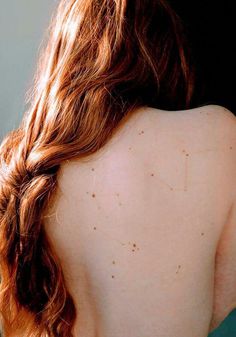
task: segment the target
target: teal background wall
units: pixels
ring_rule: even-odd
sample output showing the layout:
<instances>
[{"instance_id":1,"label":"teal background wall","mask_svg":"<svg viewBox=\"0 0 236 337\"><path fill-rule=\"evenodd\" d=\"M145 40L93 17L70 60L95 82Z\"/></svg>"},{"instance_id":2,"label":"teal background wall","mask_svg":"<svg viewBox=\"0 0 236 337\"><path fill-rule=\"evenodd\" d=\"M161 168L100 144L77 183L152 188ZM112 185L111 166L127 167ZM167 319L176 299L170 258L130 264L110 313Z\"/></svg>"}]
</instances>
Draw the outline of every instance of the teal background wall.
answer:
<instances>
[{"instance_id":1,"label":"teal background wall","mask_svg":"<svg viewBox=\"0 0 236 337\"><path fill-rule=\"evenodd\" d=\"M26 91L31 84L32 78L35 68L35 64L39 47L44 31L47 27L52 11L59 1L47 0L10 0L0 0L0 87L0 139L2 139L7 132L18 126L25 108L24 104ZM236 337L236 310L234 310L214 332L209 335L209 337Z\"/></svg>"},{"instance_id":2,"label":"teal background wall","mask_svg":"<svg viewBox=\"0 0 236 337\"><path fill-rule=\"evenodd\" d=\"M208 337L236 337L236 310L233 310L228 316L221 324L218 328L211 333Z\"/></svg>"}]
</instances>

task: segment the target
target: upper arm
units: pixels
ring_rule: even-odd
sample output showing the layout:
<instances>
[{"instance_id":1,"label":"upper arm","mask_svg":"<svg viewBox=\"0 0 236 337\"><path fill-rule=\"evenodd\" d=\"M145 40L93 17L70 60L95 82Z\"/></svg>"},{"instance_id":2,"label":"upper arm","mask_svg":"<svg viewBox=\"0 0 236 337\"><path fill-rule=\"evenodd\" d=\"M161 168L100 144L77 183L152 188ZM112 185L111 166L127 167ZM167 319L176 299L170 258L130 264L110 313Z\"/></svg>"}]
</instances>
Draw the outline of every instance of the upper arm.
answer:
<instances>
[{"instance_id":1,"label":"upper arm","mask_svg":"<svg viewBox=\"0 0 236 337\"><path fill-rule=\"evenodd\" d=\"M222 229L217 248L215 259L215 279L213 315L211 325L211 330L216 328L227 316L232 310L236 308L236 118L232 112L220 106L211 106L217 110L219 118L222 124L222 130L225 138L224 143L226 147L225 156L225 160L227 164L227 182L229 186L231 204L229 206L228 216Z\"/></svg>"}]
</instances>

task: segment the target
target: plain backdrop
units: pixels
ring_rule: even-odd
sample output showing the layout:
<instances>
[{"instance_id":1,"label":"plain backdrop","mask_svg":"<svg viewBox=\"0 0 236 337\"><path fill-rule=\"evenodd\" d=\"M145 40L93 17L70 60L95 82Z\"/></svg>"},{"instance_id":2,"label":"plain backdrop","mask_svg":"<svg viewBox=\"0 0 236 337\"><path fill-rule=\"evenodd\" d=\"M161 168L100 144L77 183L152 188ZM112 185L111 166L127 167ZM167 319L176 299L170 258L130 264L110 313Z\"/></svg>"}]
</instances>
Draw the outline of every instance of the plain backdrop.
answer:
<instances>
[{"instance_id":1,"label":"plain backdrop","mask_svg":"<svg viewBox=\"0 0 236 337\"><path fill-rule=\"evenodd\" d=\"M220 1L210 0L169 0L169 1L181 18L185 26L188 39L193 51L193 55L196 62L197 74L197 82L195 92L195 104L216 104L224 106L236 114L236 88L235 84L236 72L236 66L235 61L236 57L235 38L236 27L235 12L235 0L229 0Z\"/></svg>"},{"instance_id":2,"label":"plain backdrop","mask_svg":"<svg viewBox=\"0 0 236 337\"><path fill-rule=\"evenodd\" d=\"M53 10L59 1L53 0L0 0L0 123L0 141L8 131L18 126L25 108L25 96L32 83L32 77L34 72L40 44L44 33L48 25ZM235 106L234 97L233 76L235 69L234 62L230 63L233 58L233 40L231 40L231 20L227 16L230 11L229 1L224 3L228 5L227 9L223 4L214 13L214 2L207 13L207 5L211 1L204 1L204 7L199 2L191 0L191 6L186 7L184 1L177 1L171 0L189 28L189 34L197 63L199 74L198 88L200 93L204 87L203 95L197 99L196 103L212 103L223 105L233 110ZM236 311L233 311L221 325L210 337L236 337ZM222 12L225 16L220 17Z\"/></svg>"},{"instance_id":3,"label":"plain backdrop","mask_svg":"<svg viewBox=\"0 0 236 337\"><path fill-rule=\"evenodd\" d=\"M0 0L0 119L0 140L4 136L6 132L18 126L23 114L25 106L25 95L31 84L39 47L44 31L47 27L53 9L57 5L58 1L48 0Z\"/></svg>"}]
</instances>

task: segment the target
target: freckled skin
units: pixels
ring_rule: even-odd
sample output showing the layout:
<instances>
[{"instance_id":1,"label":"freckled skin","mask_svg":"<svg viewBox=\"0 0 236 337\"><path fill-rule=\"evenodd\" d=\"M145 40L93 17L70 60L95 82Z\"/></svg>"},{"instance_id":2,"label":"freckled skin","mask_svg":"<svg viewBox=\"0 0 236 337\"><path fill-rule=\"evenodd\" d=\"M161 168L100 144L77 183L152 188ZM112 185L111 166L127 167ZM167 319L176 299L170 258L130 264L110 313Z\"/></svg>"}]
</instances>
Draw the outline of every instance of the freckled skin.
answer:
<instances>
[{"instance_id":1,"label":"freckled skin","mask_svg":"<svg viewBox=\"0 0 236 337\"><path fill-rule=\"evenodd\" d=\"M59 219L63 220L64 232L55 219L50 228L58 245L58 254L63 259L63 251L68 260L63 261L68 273L68 278L75 290L75 300L81 303L81 294L86 293L87 285L81 283L78 277L80 273L78 261L82 258L86 262L84 268L91 280L91 292L99 304L98 311L109 323L103 327L107 336L117 337L130 335L131 328L130 321L134 324L132 337L144 336L149 337L159 336L190 337L194 325L194 337L206 336L212 309L212 298L214 262L214 256L219 236L225 223L225 215L231 200L227 195L230 177L222 172L221 160L232 154L233 143L222 144L224 134L221 130L220 116L215 118L216 123L205 114L190 112L159 112L155 110L141 115L136 124L123 133L107 149L106 156L100 156L91 164L84 163L68 166L68 174L61 175L61 184L69 201L62 199L58 207L61 212ZM96 189L96 200L101 201L101 211L92 197L92 189ZM148 131L142 138L138 136L145 124ZM91 202L80 202L85 192ZM92 165L95 169L98 180L94 183ZM124 326L120 335L115 332L121 327L120 321ZM105 295L109 301L109 309L106 301L99 301ZM83 318L90 315L85 306ZM150 331L142 330L143 325L150 327ZM125 207L119 207L119 201L124 202ZM176 305L179 309L176 315L173 309ZM215 150L222 145L222 153ZM68 231L68 226L74 226L73 230ZM93 227L92 223L97 223L98 227ZM212 190L217 197L212 197ZM116 271L117 275L109 274ZM110 259L116 257L116 262ZM129 176L132 177L127 185Z\"/></svg>"}]
</instances>

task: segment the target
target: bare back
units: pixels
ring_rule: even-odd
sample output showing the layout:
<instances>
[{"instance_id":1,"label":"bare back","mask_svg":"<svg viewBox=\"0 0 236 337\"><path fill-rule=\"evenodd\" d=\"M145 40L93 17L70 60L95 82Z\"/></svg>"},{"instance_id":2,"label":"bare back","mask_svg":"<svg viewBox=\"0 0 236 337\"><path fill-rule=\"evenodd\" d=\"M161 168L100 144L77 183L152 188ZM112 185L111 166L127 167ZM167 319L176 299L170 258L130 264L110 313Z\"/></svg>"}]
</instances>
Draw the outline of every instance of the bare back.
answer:
<instances>
[{"instance_id":1,"label":"bare back","mask_svg":"<svg viewBox=\"0 0 236 337\"><path fill-rule=\"evenodd\" d=\"M58 198L49 216L46 228L56 248L64 269L67 282L76 303L79 315L75 332L75 337L207 337L212 314L214 287L215 254L222 229L227 219L231 203L230 187L228 181L227 163L225 159L226 144L220 126L220 120L210 106L191 110L172 112L147 108L134 115L104 148L86 160L73 161L63 164L60 176Z\"/></svg>"}]
</instances>

